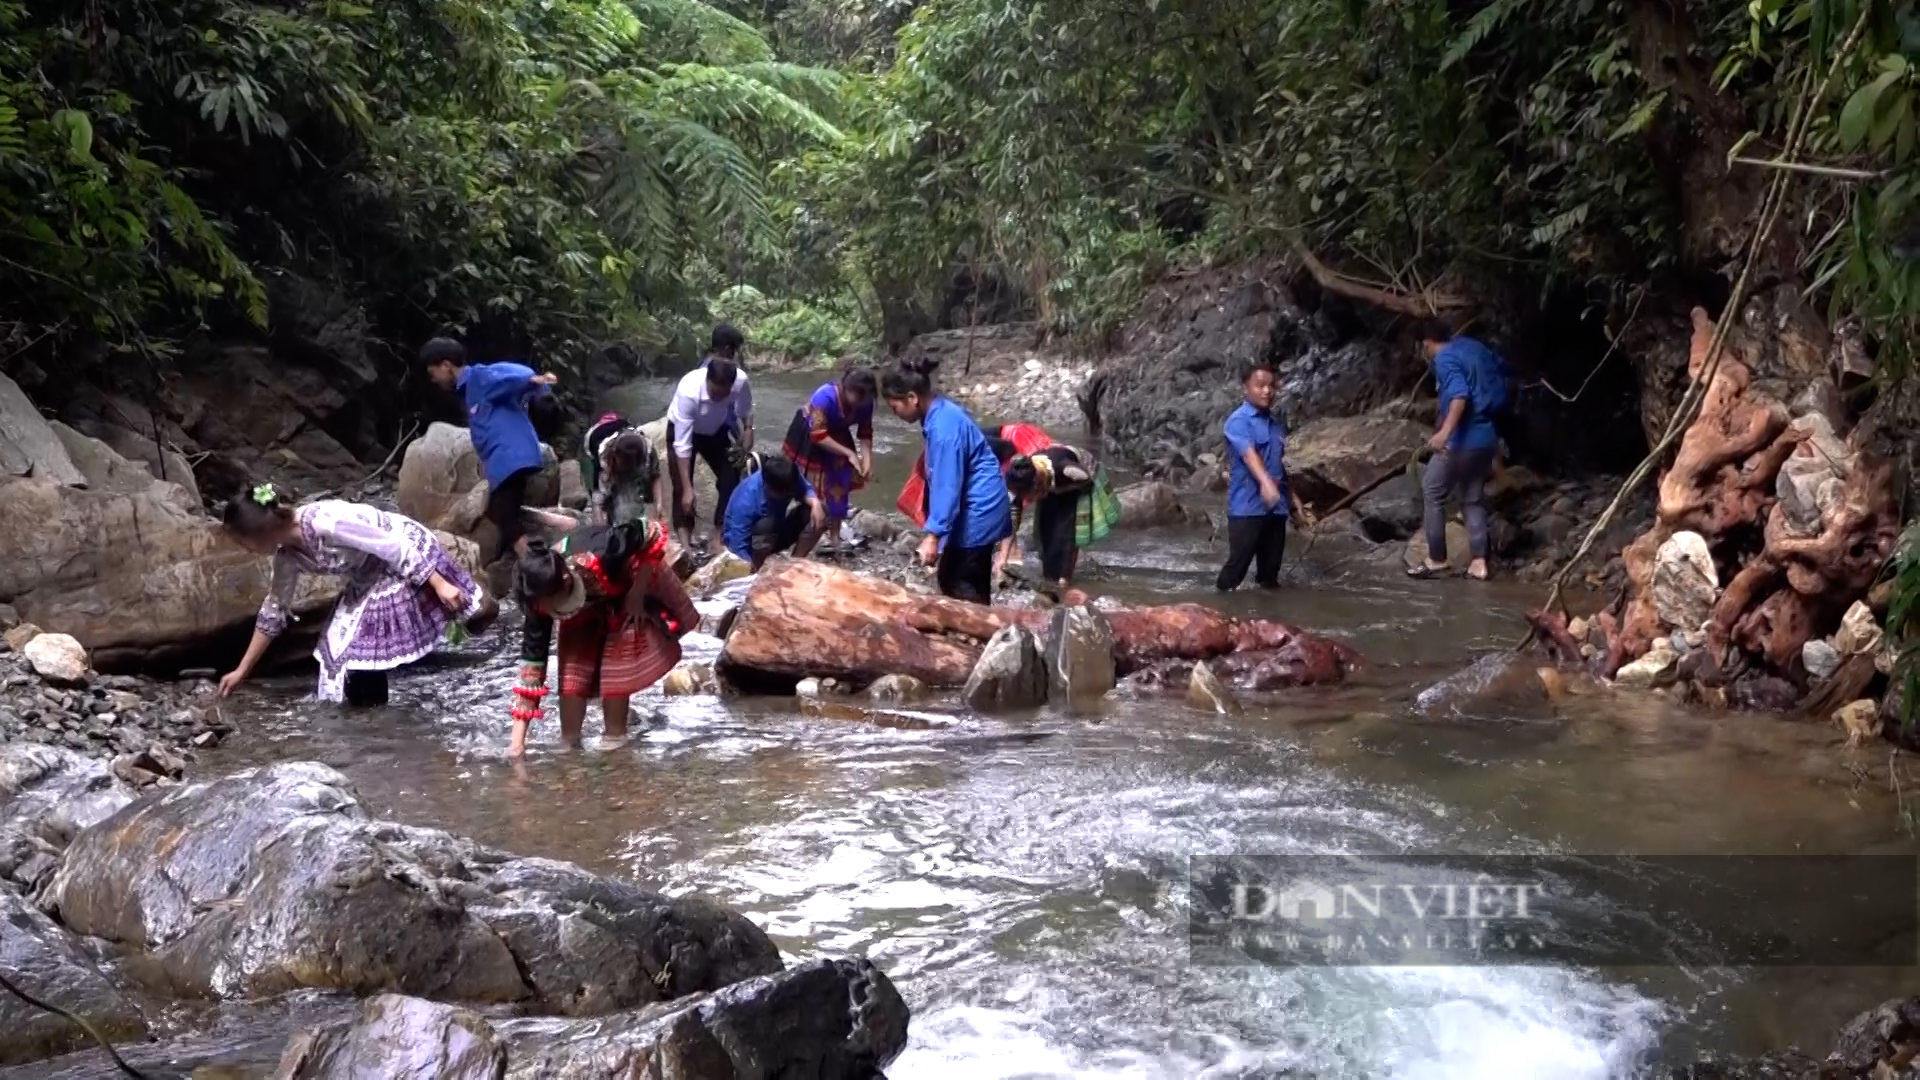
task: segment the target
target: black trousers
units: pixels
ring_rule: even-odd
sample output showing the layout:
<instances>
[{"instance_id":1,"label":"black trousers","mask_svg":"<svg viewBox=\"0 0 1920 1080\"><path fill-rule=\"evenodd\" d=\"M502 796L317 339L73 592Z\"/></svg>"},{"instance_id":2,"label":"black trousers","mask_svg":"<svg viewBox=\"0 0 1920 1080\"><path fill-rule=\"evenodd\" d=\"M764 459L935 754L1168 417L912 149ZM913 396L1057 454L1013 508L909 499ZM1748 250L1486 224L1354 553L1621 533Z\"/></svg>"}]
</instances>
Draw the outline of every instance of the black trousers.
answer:
<instances>
[{"instance_id":1,"label":"black trousers","mask_svg":"<svg viewBox=\"0 0 1920 1080\"><path fill-rule=\"evenodd\" d=\"M486 516L496 526L499 547L483 560L483 564L489 564L502 557L513 557L514 545L526 531L523 510L526 504L526 493L529 480L543 472L541 468L533 467L514 472L490 492Z\"/></svg>"},{"instance_id":2,"label":"black trousers","mask_svg":"<svg viewBox=\"0 0 1920 1080\"><path fill-rule=\"evenodd\" d=\"M942 594L951 598L982 604L990 603L993 557L997 544L972 547L959 547L949 543L942 551L936 563L936 581Z\"/></svg>"},{"instance_id":3,"label":"black trousers","mask_svg":"<svg viewBox=\"0 0 1920 1080\"><path fill-rule=\"evenodd\" d=\"M1287 516L1269 514L1249 517L1229 517L1227 530L1229 550L1228 558L1218 575L1216 586L1219 591L1232 591L1243 582L1250 565L1255 566L1255 583L1264 589L1277 587L1286 542Z\"/></svg>"},{"instance_id":4,"label":"black trousers","mask_svg":"<svg viewBox=\"0 0 1920 1080\"><path fill-rule=\"evenodd\" d=\"M1050 583L1067 579L1073 567L1080 495L1075 493L1048 496L1039 500L1034 508L1034 541L1038 551L1044 580Z\"/></svg>"},{"instance_id":5,"label":"black trousers","mask_svg":"<svg viewBox=\"0 0 1920 1080\"><path fill-rule=\"evenodd\" d=\"M688 482L699 461L705 461L715 477L717 500L712 519L715 530L723 529L727 505L741 478L732 456L733 434L729 427L709 435L694 434L692 438L692 457L688 463ZM669 462L673 503L671 512L674 528L690 530L694 527L697 513L687 513L681 508L684 488L677 464ZM670 421L667 426L666 439L670 455L674 454L675 430Z\"/></svg>"},{"instance_id":6,"label":"black trousers","mask_svg":"<svg viewBox=\"0 0 1920 1080\"><path fill-rule=\"evenodd\" d=\"M388 672L355 670L348 673L345 684L344 693L346 704L355 707L374 707L388 704L389 698Z\"/></svg>"},{"instance_id":7,"label":"black trousers","mask_svg":"<svg viewBox=\"0 0 1920 1080\"><path fill-rule=\"evenodd\" d=\"M750 539L751 561L756 571L769 556L794 548L811 523L811 511L806 503L797 502L790 505L784 514L765 514L754 522Z\"/></svg>"}]
</instances>

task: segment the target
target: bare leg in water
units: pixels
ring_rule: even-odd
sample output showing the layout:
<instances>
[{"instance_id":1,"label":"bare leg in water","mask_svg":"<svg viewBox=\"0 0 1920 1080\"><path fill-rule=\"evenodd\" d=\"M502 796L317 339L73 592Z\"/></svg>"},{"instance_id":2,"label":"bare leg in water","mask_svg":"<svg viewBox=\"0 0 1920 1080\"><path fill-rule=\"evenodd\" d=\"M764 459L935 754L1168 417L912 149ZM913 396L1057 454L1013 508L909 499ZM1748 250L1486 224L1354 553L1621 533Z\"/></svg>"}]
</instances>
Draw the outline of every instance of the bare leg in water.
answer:
<instances>
[{"instance_id":1,"label":"bare leg in water","mask_svg":"<svg viewBox=\"0 0 1920 1080\"><path fill-rule=\"evenodd\" d=\"M628 737L629 720L631 708L630 697L609 697L602 700L604 727L603 740L609 742L623 741Z\"/></svg>"},{"instance_id":2,"label":"bare leg in water","mask_svg":"<svg viewBox=\"0 0 1920 1080\"><path fill-rule=\"evenodd\" d=\"M569 749L579 749L582 744L582 736L585 716L590 698L582 697L561 696L559 706L561 737L562 745Z\"/></svg>"}]
</instances>

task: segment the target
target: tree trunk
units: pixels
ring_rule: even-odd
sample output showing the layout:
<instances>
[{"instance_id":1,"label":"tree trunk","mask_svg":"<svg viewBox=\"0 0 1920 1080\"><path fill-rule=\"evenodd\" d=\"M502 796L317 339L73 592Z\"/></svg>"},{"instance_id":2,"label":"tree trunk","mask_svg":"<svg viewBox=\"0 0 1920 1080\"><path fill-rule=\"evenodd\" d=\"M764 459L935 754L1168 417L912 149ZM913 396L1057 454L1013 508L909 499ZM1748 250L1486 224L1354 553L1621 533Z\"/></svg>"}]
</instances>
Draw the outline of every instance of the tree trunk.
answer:
<instances>
[{"instance_id":1,"label":"tree trunk","mask_svg":"<svg viewBox=\"0 0 1920 1080\"><path fill-rule=\"evenodd\" d=\"M1049 611L990 607L915 593L889 582L812 561L777 559L766 566L744 600L719 660L720 674L744 688L760 688L815 675L864 682L890 674L910 675L932 686L956 686L966 682L986 638L1006 625L1021 625L1042 636L1048 632ZM1164 660L1200 660L1233 653L1258 654L1264 682L1270 686L1338 682L1360 659L1348 646L1307 635L1278 622L1231 619L1198 604L1102 611L1112 629L1117 673L1125 674Z\"/></svg>"}]
</instances>

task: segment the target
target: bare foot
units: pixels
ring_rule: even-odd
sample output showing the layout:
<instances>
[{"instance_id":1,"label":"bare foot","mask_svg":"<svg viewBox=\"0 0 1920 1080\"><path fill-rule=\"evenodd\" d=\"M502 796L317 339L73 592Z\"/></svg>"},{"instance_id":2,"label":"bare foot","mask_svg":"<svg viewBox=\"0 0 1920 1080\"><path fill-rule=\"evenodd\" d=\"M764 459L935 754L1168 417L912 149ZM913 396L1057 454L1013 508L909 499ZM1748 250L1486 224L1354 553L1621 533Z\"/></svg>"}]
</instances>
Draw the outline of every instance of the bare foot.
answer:
<instances>
[{"instance_id":1,"label":"bare foot","mask_svg":"<svg viewBox=\"0 0 1920 1080\"><path fill-rule=\"evenodd\" d=\"M1487 581L1489 574L1488 568L1484 560L1476 560L1470 564L1466 575L1473 580Z\"/></svg>"}]
</instances>

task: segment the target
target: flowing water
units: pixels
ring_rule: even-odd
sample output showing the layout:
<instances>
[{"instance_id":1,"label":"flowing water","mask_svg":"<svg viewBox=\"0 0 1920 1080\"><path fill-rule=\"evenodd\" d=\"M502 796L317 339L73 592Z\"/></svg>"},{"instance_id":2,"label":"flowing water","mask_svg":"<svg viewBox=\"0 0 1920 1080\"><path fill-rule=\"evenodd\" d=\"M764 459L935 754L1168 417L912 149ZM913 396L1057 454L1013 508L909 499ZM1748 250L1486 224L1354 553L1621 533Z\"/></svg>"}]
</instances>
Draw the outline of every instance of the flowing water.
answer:
<instances>
[{"instance_id":1,"label":"flowing water","mask_svg":"<svg viewBox=\"0 0 1920 1080\"><path fill-rule=\"evenodd\" d=\"M292 758L321 759L348 774L376 813L452 830L513 851L567 859L670 892L709 893L758 920L792 958L863 952L888 971L913 1008L910 1046L891 1071L898 1077L1610 1077L1640 1075L1705 1052L1760 1052L1796 1040L1817 1050L1851 1013L1912 988L1912 972L1879 968L1735 970L1694 965L1604 969L1543 965L1211 967L1190 963L1180 880L1191 861L1237 852L1321 875L1404 866L1471 871L1497 850L1583 858L1905 850L1896 800L1854 776L1832 730L1760 718L1687 715L1654 698L1574 697L1554 709L1421 709L1418 692L1515 637L1530 590L1504 583L1401 583L1379 573L1343 574L1330 550L1291 566L1279 594L1233 594L1225 604L1347 638L1371 663L1352 686L1299 691L1230 719L1187 710L1178 699L1117 701L1099 715L1002 720L960 715L954 727L910 732L798 716L785 700L646 699L659 720L623 749L564 753L545 735L521 766L502 760L511 665L487 638L397 680L389 708L352 713L301 703L305 679L272 680L228 707L243 732L201 763L204 772ZM1132 600L1217 602L1208 589L1221 551L1200 531L1116 536L1092 554L1106 575L1093 588ZM1609 916L1643 920L1682 954L1698 928L1657 928L1689 886L1617 875L1589 902ZM917 432L882 418L880 482L857 499L884 508L917 450ZM757 381L762 448L771 448L813 378L778 376ZM224 1013L227 1050L292 1020ZM663 404L663 386L640 385L618 403L645 417ZM1883 933L1841 909L1829 915L1835 936ZM710 657L719 642L695 636L689 652Z\"/></svg>"}]
</instances>

